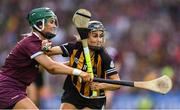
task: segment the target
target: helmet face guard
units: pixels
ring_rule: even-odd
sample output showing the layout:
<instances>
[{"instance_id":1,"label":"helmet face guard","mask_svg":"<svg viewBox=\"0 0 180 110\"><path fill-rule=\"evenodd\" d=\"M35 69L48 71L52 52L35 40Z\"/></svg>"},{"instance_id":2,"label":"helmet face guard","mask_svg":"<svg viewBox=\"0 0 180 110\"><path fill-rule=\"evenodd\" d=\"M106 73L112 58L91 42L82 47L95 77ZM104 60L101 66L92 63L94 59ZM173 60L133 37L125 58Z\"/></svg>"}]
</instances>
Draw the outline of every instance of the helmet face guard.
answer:
<instances>
[{"instance_id":1,"label":"helmet face guard","mask_svg":"<svg viewBox=\"0 0 180 110\"><path fill-rule=\"evenodd\" d=\"M46 7L42 7L44 8L38 8L34 9L30 12L29 13L27 17L29 24L35 29L42 34L45 38L50 39L56 36L56 34L48 32L46 33L44 33L40 32L44 29L45 23L47 23L49 19L55 19L56 23L57 27L58 26L58 22L57 17L51 9ZM41 28L39 27L42 26Z\"/></svg>"}]
</instances>

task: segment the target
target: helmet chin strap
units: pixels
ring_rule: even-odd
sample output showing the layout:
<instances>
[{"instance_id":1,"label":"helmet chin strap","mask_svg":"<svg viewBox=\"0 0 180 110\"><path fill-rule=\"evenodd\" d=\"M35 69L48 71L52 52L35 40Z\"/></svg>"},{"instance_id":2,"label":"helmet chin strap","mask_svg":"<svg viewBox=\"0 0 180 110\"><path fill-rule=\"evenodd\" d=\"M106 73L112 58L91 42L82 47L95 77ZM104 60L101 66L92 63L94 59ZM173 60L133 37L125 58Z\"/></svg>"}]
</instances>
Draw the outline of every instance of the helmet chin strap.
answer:
<instances>
[{"instance_id":1,"label":"helmet chin strap","mask_svg":"<svg viewBox=\"0 0 180 110\"><path fill-rule=\"evenodd\" d=\"M44 30L45 20L43 18L42 23L42 28L39 28L38 26L34 24L33 27L34 29L38 31L41 35L48 39L51 39L57 35L49 32L43 33L42 30Z\"/></svg>"},{"instance_id":2,"label":"helmet chin strap","mask_svg":"<svg viewBox=\"0 0 180 110\"><path fill-rule=\"evenodd\" d=\"M41 35L48 39L51 39L57 35L55 34L53 34L49 32L43 33L42 32L37 30Z\"/></svg>"},{"instance_id":3,"label":"helmet chin strap","mask_svg":"<svg viewBox=\"0 0 180 110\"><path fill-rule=\"evenodd\" d=\"M50 39L51 39L57 35L49 32L46 32L44 35L45 38ZM42 31L41 33L43 34Z\"/></svg>"}]
</instances>

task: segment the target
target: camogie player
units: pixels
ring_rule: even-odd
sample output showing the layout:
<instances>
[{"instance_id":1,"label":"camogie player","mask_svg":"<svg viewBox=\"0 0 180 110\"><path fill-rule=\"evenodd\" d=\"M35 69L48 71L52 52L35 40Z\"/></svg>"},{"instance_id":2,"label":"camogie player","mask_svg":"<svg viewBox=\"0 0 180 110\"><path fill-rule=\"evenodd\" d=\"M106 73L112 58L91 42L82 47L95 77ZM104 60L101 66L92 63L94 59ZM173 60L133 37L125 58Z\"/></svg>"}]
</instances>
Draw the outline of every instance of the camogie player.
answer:
<instances>
[{"instance_id":1,"label":"camogie player","mask_svg":"<svg viewBox=\"0 0 180 110\"><path fill-rule=\"evenodd\" d=\"M59 109L101 109L105 103L106 101L105 91L108 90L113 90L118 89L121 87L118 85L109 84L103 83L91 82L91 83L80 81L82 80L78 76L74 76L68 75L65 81L63 88L65 91L63 94L61 101L62 103ZM102 78L106 79L107 78L114 80L120 80L118 73L116 70L114 63L103 47L105 29L102 23L98 21L90 21L88 27L89 30L87 39L90 50L91 62L92 64L94 77ZM61 54L65 57L70 57L70 61L67 65L71 66L71 67L80 69L86 72L87 68L87 67L84 55L82 43L78 41L74 43L68 43L50 48L50 44L52 44L45 40L42 44L43 44L43 47L41 47L46 49L46 54L50 55L54 55ZM93 90L97 91L97 97L90 97L92 96L92 92ZM49 44L49 48L47 48L48 46Z\"/></svg>"},{"instance_id":2,"label":"camogie player","mask_svg":"<svg viewBox=\"0 0 180 110\"><path fill-rule=\"evenodd\" d=\"M16 46L12 49L10 53L7 57L4 65L0 70L0 108L3 109L34 109L32 110L38 109L36 105L27 97L26 90L27 86L31 84L34 80L35 79L37 74L38 74L38 65L41 65L50 73L58 75L59 74L67 74L70 76L76 75L81 77L82 79L86 81L90 81L91 79L89 74L80 70L81 69L76 69L54 61L48 56L41 51L41 46L42 40L49 39L55 37L56 33L55 31L57 27L58 21L57 23L57 18L53 11L52 10L48 8L43 7L41 8L37 8L30 11L27 18L29 22L32 27L32 32L28 34L24 35L22 40L18 42Z\"/></svg>"}]
</instances>

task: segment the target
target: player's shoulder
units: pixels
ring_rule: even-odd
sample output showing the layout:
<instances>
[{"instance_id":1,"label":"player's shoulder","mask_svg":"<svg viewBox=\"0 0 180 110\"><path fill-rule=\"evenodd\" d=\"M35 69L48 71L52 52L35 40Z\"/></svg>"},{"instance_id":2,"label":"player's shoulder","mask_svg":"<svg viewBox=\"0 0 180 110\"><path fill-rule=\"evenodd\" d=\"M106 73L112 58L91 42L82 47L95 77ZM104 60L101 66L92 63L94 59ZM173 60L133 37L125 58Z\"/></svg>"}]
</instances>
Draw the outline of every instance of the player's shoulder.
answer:
<instances>
[{"instance_id":1,"label":"player's shoulder","mask_svg":"<svg viewBox=\"0 0 180 110\"><path fill-rule=\"evenodd\" d=\"M107 48L102 47L99 51L99 53L103 61L108 61L112 59L106 49Z\"/></svg>"},{"instance_id":2,"label":"player's shoulder","mask_svg":"<svg viewBox=\"0 0 180 110\"><path fill-rule=\"evenodd\" d=\"M105 47L101 47L99 50L100 54L104 55L108 55L109 57L109 55Z\"/></svg>"},{"instance_id":3,"label":"player's shoulder","mask_svg":"<svg viewBox=\"0 0 180 110\"><path fill-rule=\"evenodd\" d=\"M82 43L80 41L76 41L78 42L75 42L75 45L78 47L82 47Z\"/></svg>"},{"instance_id":4,"label":"player's shoulder","mask_svg":"<svg viewBox=\"0 0 180 110\"><path fill-rule=\"evenodd\" d=\"M36 42L40 43L41 40L36 36L35 35L31 33L26 33L28 34L23 34L21 35L22 39L20 42L26 44L33 43L31 42Z\"/></svg>"},{"instance_id":5,"label":"player's shoulder","mask_svg":"<svg viewBox=\"0 0 180 110\"><path fill-rule=\"evenodd\" d=\"M39 47L41 47L41 41L38 37L31 33L27 33L29 34L25 34L21 35L22 39L17 43L20 47L27 48L32 48L32 47L36 48L36 46Z\"/></svg>"}]
</instances>

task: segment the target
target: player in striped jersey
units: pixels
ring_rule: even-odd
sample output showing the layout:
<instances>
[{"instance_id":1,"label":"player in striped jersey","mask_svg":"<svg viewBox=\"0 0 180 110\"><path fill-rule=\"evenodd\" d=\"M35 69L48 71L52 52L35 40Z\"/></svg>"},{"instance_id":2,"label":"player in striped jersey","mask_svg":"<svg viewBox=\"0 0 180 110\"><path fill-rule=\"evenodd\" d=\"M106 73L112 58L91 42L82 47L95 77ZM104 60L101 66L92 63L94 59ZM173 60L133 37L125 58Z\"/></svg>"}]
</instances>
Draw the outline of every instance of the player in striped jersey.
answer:
<instances>
[{"instance_id":1,"label":"player in striped jersey","mask_svg":"<svg viewBox=\"0 0 180 110\"><path fill-rule=\"evenodd\" d=\"M105 90L112 90L119 89L120 85L115 85L103 83L91 82L93 83L82 82L78 76L72 76L68 75L65 81L63 89L65 90L61 100L62 102L60 109L101 109L102 107L105 103L106 99L105 94ZM89 24L88 29L89 27L90 31L88 34L88 44L90 49L91 63L92 63L94 76L100 78L109 78L113 80L120 80L120 79L116 70L114 63L103 47L104 37L104 33L105 29L102 23L98 21L90 21ZM49 48L47 54L51 55L62 54L62 56L66 57L70 57L70 60L68 64L69 66L80 69L86 71L87 67L84 56L83 49L81 42L76 42L74 43L67 43L62 45ZM92 93L92 89L97 91L97 97L95 98L91 98ZM43 44L45 48L45 45L49 43L47 42Z\"/></svg>"}]
</instances>

